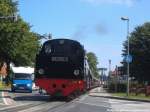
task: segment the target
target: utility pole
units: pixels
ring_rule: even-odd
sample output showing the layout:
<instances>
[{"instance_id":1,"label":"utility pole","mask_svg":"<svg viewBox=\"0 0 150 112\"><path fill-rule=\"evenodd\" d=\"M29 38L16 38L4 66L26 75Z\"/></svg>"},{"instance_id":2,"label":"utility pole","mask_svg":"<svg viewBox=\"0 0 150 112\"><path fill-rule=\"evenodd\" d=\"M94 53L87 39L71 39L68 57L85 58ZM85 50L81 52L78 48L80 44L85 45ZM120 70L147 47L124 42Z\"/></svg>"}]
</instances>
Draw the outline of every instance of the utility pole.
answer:
<instances>
[{"instance_id":1,"label":"utility pole","mask_svg":"<svg viewBox=\"0 0 150 112\"><path fill-rule=\"evenodd\" d=\"M52 34L50 33L49 32L48 37L49 40L52 39Z\"/></svg>"},{"instance_id":2,"label":"utility pole","mask_svg":"<svg viewBox=\"0 0 150 112\"><path fill-rule=\"evenodd\" d=\"M108 72L108 76L109 78L107 80L107 88L109 85L111 74L111 59L108 60L109 64L109 66L108 70L109 68Z\"/></svg>"},{"instance_id":3,"label":"utility pole","mask_svg":"<svg viewBox=\"0 0 150 112\"><path fill-rule=\"evenodd\" d=\"M130 64L129 60L131 60L129 58L131 57L129 51L129 18L127 17L121 17L121 20L126 21L127 21L127 46L128 44L127 49L127 54L126 58L127 62L127 96L129 96L129 82L130 78L128 77L130 77L129 72L130 74L129 67L129 62Z\"/></svg>"},{"instance_id":4,"label":"utility pole","mask_svg":"<svg viewBox=\"0 0 150 112\"><path fill-rule=\"evenodd\" d=\"M109 72L108 74L110 77L111 73L111 60L109 60Z\"/></svg>"},{"instance_id":5,"label":"utility pole","mask_svg":"<svg viewBox=\"0 0 150 112\"><path fill-rule=\"evenodd\" d=\"M106 68L99 68L99 69L101 72L101 84L104 84L104 77L105 71L108 69Z\"/></svg>"},{"instance_id":6,"label":"utility pole","mask_svg":"<svg viewBox=\"0 0 150 112\"><path fill-rule=\"evenodd\" d=\"M115 73L116 71L115 76L115 92L117 92L117 88L118 78L118 68L116 64Z\"/></svg>"},{"instance_id":7,"label":"utility pole","mask_svg":"<svg viewBox=\"0 0 150 112\"><path fill-rule=\"evenodd\" d=\"M40 35L40 39L42 39L51 40L52 38L52 34L50 33L48 34L46 34Z\"/></svg>"}]
</instances>

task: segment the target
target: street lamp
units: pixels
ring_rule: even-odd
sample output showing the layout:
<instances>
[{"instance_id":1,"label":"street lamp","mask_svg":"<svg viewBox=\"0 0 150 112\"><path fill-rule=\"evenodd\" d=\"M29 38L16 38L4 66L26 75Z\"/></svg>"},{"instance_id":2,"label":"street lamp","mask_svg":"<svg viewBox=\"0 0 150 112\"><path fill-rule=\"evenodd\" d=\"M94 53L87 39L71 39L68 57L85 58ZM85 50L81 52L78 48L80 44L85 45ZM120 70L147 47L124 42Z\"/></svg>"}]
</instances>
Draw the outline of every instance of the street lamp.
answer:
<instances>
[{"instance_id":1,"label":"street lamp","mask_svg":"<svg viewBox=\"0 0 150 112\"><path fill-rule=\"evenodd\" d=\"M44 39L48 40L52 39L52 34L50 33L48 34L39 35L40 39Z\"/></svg>"},{"instance_id":2,"label":"street lamp","mask_svg":"<svg viewBox=\"0 0 150 112\"><path fill-rule=\"evenodd\" d=\"M110 77L111 73L111 60L109 58L109 72L108 74Z\"/></svg>"},{"instance_id":3,"label":"street lamp","mask_svg":"<svg viewBox=\"0 0 150 112\"><path fill-rule=\"evenodd\" d=\"M19 15L15 14L11 16L1 16L0 19L13 19L15 23L18 19L18 16Z\"/></svg>"},{"instance_id":4,"label":"street lamp","mask_svg":"<svg viewBox=\"0 0 150 112\"><path fill-rule=\"evenodd\" d=\"M129 58L129 18L127 17L121 17L121 20L126 21L127 21L127 42L128 40L127 44L128 42L127 47L127 57L125 58ZM127 96L129 96L129 72L130 74L129 69L129 61L127 61Z\"/></svg>"}]
</instances>

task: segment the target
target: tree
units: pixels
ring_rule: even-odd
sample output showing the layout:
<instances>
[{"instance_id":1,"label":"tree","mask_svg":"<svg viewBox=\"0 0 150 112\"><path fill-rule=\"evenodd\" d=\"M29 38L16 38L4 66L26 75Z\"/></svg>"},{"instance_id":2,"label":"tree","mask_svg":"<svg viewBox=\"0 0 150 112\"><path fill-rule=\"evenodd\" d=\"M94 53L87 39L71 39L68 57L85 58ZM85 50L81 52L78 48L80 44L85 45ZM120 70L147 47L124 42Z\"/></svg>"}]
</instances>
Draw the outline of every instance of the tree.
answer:
<instances>
[{"instance_id":1,"label":"tree","mask_svg":"<svg viewBox=\"0 0 150 112\"><path fill-rule=\"evenodd\" d=\"M35 57L38 50L39 46L38 38L37 38L35 33L31 32L26 33L26 36L23 38L22 39L18 45L15 50L16 50L15 55L13 59L13 62L16 64L14 65L21 66L26 66L28 65L33 66L33 65L35 61Z\"/></svg>"},{"instance_id":2,"label":"tree","mask_svg":"<svg viewBox=\"0 0 150 112\"><path fill-rule=\"evenodd\" d=\"M91 70L94 75L94 76L99 77L99 72L98 74L99 71L97 67L98 61L96 55L92 52L88 52L90 53L87 53L88 60L87 60L89 64L89 66Z\"/></svg>"},{"instance_id":3,"label":"tree","mask_svg":"<svg viewBox=\"0 0 150 112\"><path fill-rule=\"evenodd\" d=\"M14 22L14 18L12 16L17 13L18 9L17 8L17 2L13 2L12 0L0 0L0 17L4 17L2 18L0 18L0 63L5 63L6 61L8 69L7 67L8 74L6 78L7 82L9 81L10 73L10 62L13 62L15 65L20 66L25 66L30 65L31 67L34 63L35 56L37 51L39 47L38 34L35 33L30 31L31 26L27 23L18 15L18 20Z\"/></svg>"},{"instance_id":4,"label":"tree","mask_svg":"<svg viewBox=\"0 0 150 112\"><path fill-rule=\"evenodd\" d=\"M130 65L130 76L133 77L140 82L144 82L149 81L150 84L150 23L148 23L150 22L146 23L141 26L136 27L134 31L131 34L129 38L130 44L130 54L132 55L133 59L133 60ZM127 53L127 40L124 44L123 56L124 55L128 54ZM124 63L124 67L126 68L126 63Z\"/></svg>"},{"instance_id":5,"label":"tree","mask_svg":"<svg viewBox=\"0 0 150 112\"><path fill-rule=\"evenodd\" d=\"M10 62L12 62L17 65L31 65L34 61L35 55L39 46L39 42L37 38L37 34L30 31L30 25L27 23L19 16L17 21L15 22L14 23L13 18L6 18L0 19L0 57L0 62L6 62L8 66ZM0 16L2 17L6 17L14 15L16 12L17 14L17 2L13 2L12 0L3 0L1 1L0 2Z\"/></svg>"}]
</instances>

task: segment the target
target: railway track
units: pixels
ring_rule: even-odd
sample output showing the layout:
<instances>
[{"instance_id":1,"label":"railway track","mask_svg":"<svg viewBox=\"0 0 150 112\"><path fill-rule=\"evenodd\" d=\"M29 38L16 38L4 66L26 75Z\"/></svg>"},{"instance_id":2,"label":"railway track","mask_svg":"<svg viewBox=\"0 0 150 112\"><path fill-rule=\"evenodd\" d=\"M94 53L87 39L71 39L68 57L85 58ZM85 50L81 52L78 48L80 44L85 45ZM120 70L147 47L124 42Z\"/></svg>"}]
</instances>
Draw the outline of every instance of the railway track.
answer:
<instances>
[{"instance_id":1,"label":"railway track","mask_svg":"<svg viewBox=\"0 0 150 112\"><path fill-rule=\"evenodd\" d=\"M0 112L46 112L51 109L55 109L56 108L64 105L70 102L63 102L53 101L55 102L50 102L38 103L34 104L34 103L23 104L10 106L6 107L0 109Z\"/></svg>"},{"instance_id":2,"label":"railway track","mask_svg":"<svg viewBox=\"0 0 150 112\"><path fill-rule=\"evenodd\" d=\"M11 105L8 106L8 105L4 107L3 105L0 109L0 112L46 112L50 111L54 112L58 110L62 110L60 109L72 103L76 100L79 99L73 96L68 97L67 101L65 98L57 98L59 99L52 98L48 100L47 98L49 98L48 96L44 95L38 95L36 92L32 94L16 93L14 94L10 93L11 97L11 99L15 99L15 103Z\"/></svg>"},{"instance_id":3,"label":"railway track","mask_svg":"<svg viewBox=\"0 0 150 112\"><path fill-rule=\"evenodd\" d=\"M1 108L0 107L0 112L46 112L51 111L53 112L59 108L61 108L65 106L74 102L74 100L78 99L76 98L73 100L69 100L71 101L67 100L67 101L64 99L55 99L53 98L48 101L41 102L37 102L33 101L29 103L25 102L26 103L20 102L22 103L17 103L17 104Z\"/></svg>"}]
</instances>

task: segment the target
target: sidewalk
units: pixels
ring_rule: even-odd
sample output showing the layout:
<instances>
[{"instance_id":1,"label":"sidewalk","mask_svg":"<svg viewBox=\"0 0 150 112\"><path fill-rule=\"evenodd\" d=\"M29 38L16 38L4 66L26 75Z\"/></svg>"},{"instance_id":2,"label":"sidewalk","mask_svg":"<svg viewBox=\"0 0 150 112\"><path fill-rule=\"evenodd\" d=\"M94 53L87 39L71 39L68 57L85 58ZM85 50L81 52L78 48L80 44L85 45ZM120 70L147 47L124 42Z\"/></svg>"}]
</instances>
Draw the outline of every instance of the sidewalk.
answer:
<instances>
[{"instance_id":1,"label":"sidewalk","mask_svg":"<svg viewBox=\"0 0 150 112\"><path fill-rule=\"evenodd\" d=\"M112 97L112 95L106 92L107 91L102 88L102 87L98 87L96 88L91 90L89 93L90 96L94 96L105 97Z\"/></svg>"},{"instance_id":2,"label":"sidewalk","mask_svg":"<svg viewBox=\"0 0 150 112\"><path fill-rule=\"evenodd\" d=\"M89 96L97 97L101 97L115 99L125 100L134 101L147 102L149 102L150 104L150 100L137 99L133 99L125 97L113 96L105 90L104 91L103 87L98 87L94 89L93 88L90 92L89 90Z\"/></svg>"}]
</instances>

